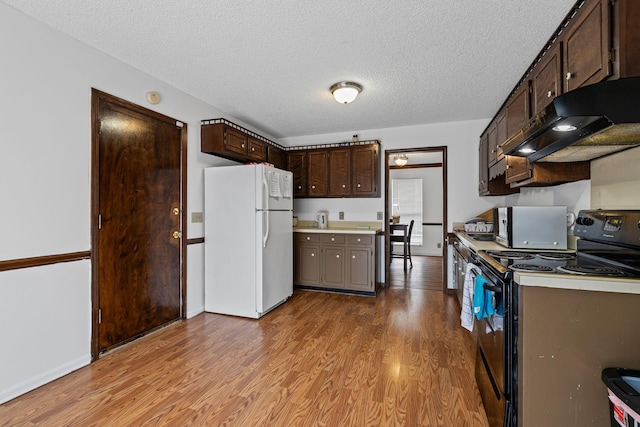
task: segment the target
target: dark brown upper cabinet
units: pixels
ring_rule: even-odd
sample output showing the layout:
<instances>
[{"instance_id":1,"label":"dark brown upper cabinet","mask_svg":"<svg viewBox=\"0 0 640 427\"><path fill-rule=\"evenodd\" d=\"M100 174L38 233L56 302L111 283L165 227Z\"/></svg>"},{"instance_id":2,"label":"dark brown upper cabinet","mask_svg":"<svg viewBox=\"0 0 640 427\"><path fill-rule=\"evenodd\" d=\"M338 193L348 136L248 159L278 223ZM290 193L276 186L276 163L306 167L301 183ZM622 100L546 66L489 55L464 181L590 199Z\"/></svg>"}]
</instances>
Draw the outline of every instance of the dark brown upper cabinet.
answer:
<instances>
[{"instance_id":1,"label":"dark brown upper cabinet","mask_svg":"<svg viewBox=\"0 0 640 427\"><path fill-rule=\"evenodd\" d=\"M531 74L532 97L531 101L532 109L532 116L543 110L554 98L562 93L562 43L558 43L547 51L539 63L534 68Z\"/></svg>"},{"instance_id":2,"label":"dark brown upper cabinet","mask_svg":"<svg viewBox=\"0 0 640 427\"><path fill-rule=\"evenodd\" d=\"M521 131L524 126L528 123L530 116L530 98L529 81L525 80L508 101L506 105L506 123L507 139L512 137L516 134Z\"/></svg>"},{"instance_id":3,"label":"dark brown upper cabinet","mask_svg":"<svg viewBox=\"0 0 640 427\"><path fill-rule=\"evenodd\" d=\"M589 1L580 9L563 35L564 51L565 49L563 66L564 72L564 91L567 92L583 86L599 82L611 74L610 58L611 40L611 34L609 0Z\"/></svg>"},{"instance_id":4,"label":"dark brown upper cabinet","mask_svg":"<svg viewBox=\"0 0 640 427\"><path fill-rule=\"evenodd\" d=\"M487 195L488 193L489 170L488 163L488 142L489 138L487 132L480 138L479 149L479 181L478 190L480 195Z\"/></svg>"},{"instance_id":5,"label":"dark brown upper cabinet","mask_svg":"<svg viewBox=\"0 0 640 427\"><path fill-rule=\"evenodd\" d=\"M307 183L308 186L307 193L309 197L319 197L328 195L329 158L329 154L327 149L320 149L318 150L312 150L307 153L308 168Z\"/></svg>"},{"instance_id":6,"label":"dark brown upper cabinet","mask_svg":"<svg viewBox=\"0 0 640 427\"><path fill-rule=\"evenodd\" d=\"M352 146L351 151L352 194L357 197L380 197L379 174L380 176L379 144L375 144L361 145Z\"/></svg>"},{"instance_id":7,"label":"dark brown upper cabinet","mask_svg":"<svg viewBox=\"0 0 640 427\"><path fill-rule=\"evenodd\" d=\"M282 148L271 141L224 119L216 119L212 120L203 120L201 127L201 152L206 153L244 163L249 162L271 162L275 167L282 168L286 167L286 157Z\"/></svg>"},{"instance_id":8,"label":"dark brown upper cabinet","mask_svg":"<svg viewBox=\"0 0 640 427\"><path fill-rule=\"evenodd\" d=\"M351 149L347 147L348 148L331 149L329 153L329 195L333 197L347 197L351 195Z\"/></svg>"},{"instance_id":9,"label":"dark brown upper cabinet","mask_svg":"<svg viewBox=\"0 0 640 427\"><path fill-rule=\"evenodd\" d=\"M489 127L487 133L487 149L488 157L487 168L497 162L498 146L497 124L498 123L494 121Z\"/></svg>"},{"instance_id":10,"label":"dark brown upper cabinet","mask_svg":"<svg viewBox=\"0 0 640 427\"><path fill-rule=\"evenodd\" d=\"M294 197L303 197L307 196L307 151L299 150L287 152L287 169L293 173Z\"/></svg>"}]
</instances>

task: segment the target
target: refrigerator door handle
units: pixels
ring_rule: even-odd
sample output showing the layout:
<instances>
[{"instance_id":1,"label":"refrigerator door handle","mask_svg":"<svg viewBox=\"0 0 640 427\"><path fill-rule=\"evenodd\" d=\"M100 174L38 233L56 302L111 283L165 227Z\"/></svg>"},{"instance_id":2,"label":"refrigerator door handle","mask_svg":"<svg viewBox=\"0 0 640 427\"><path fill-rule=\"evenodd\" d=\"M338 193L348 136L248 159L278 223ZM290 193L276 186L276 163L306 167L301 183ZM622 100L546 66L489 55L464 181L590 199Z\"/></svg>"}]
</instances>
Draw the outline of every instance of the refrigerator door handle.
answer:
<instances>
[{"instance_id":1,"label":"refrigerator door handle","mask_svg":"<svg viewBox=\"0 0 640 427\"><path fill-rule=\"evenodd\" d=\"M265 232L263 238L263 248L266 248L267 241L269 236L269 198L270 198L268 181L266 176L268 172L265 169L263 176L263 184L265 188L265 194L264 192L265 200L265 206L266 212L265 210L266 216L265 214L266 221Z\"/></svg>"}]
</instances>

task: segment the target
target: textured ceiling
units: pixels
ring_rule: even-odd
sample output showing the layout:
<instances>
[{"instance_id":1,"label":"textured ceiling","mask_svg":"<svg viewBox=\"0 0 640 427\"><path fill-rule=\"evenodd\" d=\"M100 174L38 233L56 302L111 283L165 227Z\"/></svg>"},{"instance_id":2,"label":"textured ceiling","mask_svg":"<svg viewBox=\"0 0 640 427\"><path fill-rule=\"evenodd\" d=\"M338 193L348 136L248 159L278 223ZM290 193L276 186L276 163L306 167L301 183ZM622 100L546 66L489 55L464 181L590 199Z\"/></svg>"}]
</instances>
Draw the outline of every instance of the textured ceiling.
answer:
<instances>
[{"instance_id":1,"label":"textured ceiling","mask_svg":"<svg viewBox=\"0 0 640 427\"><path fill-rule=\"evenodd\" d=\"M260 1L178 0L48 0L0 0L94 47L186 92L275 137L284 137L485 118L492 116L573 4L575 0L402 0L394 2L379 0L268 0ZM356 81L365 88L353 104L341 105L333 100L327 88L341 79Z\"/></svg>"}]
</instances>

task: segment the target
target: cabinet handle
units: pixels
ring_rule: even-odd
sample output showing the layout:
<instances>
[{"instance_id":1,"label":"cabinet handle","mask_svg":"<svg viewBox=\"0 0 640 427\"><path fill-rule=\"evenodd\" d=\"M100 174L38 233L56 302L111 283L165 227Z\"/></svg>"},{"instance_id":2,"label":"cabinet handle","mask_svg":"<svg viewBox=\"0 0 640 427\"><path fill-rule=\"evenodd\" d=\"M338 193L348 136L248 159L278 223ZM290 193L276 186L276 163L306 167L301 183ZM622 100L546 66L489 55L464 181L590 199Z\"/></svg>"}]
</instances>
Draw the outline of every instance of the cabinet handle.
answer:
<instances>
[{"instance_id":1,"label":"cabinet handle","mask_svg":"<svg viewBox=\"0 0 640 427\"><path fill-rule=\"evenodd\" d=\"M361 242L361 239L359 238L356 240L359 242Z\"/></svg>"},{"instance_id":2,"label":"cabinet handle","mask_svg":"<svg viewBox=\"0 0 640 427\"><path fill-rule=\"evenodd\" d=\"M496 151L497 150L493 149L492 148L491 153L495 153Z\"/></svg>"},{"instance_id":3,"label":"cabinet handle","mask_svg":"<svg viewBox=\"0 0 640 427\"><path fill-rule=\"evenodd\" d=\"M572 74L571 72L567 72L566 75L566 80L570 80L572 78Z\"/></svg>"},{"instance_id":4,"label":"cabinet handle","mask_svg":"<svg viewBox=\"0 0 640 427\"><path fill-rule=\"evenodd\" d=\"M241 148L244 148L245 146L245 145L243 142L241 145Z\"/></svg>"},{"instance_id":5,"label":"cabinet handle","mask_svg":"<svg viewBox=\"0 0 640 427\"><path fill-rule=\"evenodd\" d=\"M253 152L255 152L255 147L252 147L251 150Z\"/></svg>"},{"instance_id":6,"label":"cabinet handle","mask_svg":"<svg viewBox=\"0 0 640 427\"><path fill-rule=\"evenodd\" d=\"M511 167L511 165L506 165L506 169L510 169Z\"/></svg>"},{"instance_id":7,"label":"cabinet handle","mask_svg":"<svg viewBox=\"0 0 640 427\"><path fill-rule=\"evenodd\" d=\"M336 240L335 239L333 236L331 239L332 242Z\"/></svg>"},{"instance_id":8,"label":"cabinet handle","mask_svg":"<svg viewBox=\"0 0 640 427\"><path fill-rule=\"evenodd\" d=\"M310 239L309 235L306 239L309 241Z\"/></svg>"},{"instance_id":9,"label":"cabinet handle","mask_svg":"<svg viewBox=\"0 0 640 427\"><path fill-rule=\"evenodd\" d=\"M352 259L356 259L356 256L354 255L352 255Z\"/></svg>"},{"instance_id":10,"label":"cabinet handle","mask_svg":"<svg viewBox=\"0 0 640 427\"><path fill-rule=\"evenodd\" d=\"M311 253L311 257L315 257L315 253Z\"/></svg>"},{"instance_id":11,"label":"cabinet handle","mask_svg":"<svg viewBox=\"0 0 640 427\"><path fill-rule=\"evenodd\" d=\"M357 184L357 187L360 188L361 186L361 184Z\"/></svg>"},{"instance_id":12,"label":"cabinet handle","mask_svg":"<svg viewBox=\"0 0 640 427\"><path fill-rule=\"evenodd\" d=\"M314 189L317 187L314 185L313 184L311 188Z\"/></svg>"},{"instance_id":13,"label":"cabinet handle","mask_svg":"<svg viewBox=\"0 0 640 427\"><path fill-rule=\"evenodd\" d=\"M346 188L346 185L344 184L343 183L342 188Z\"/></svg>"},{"instance_id":14,"label":"cabinet handle","mask_svg":"<svg viewBox=\"0 0 640 427\"><path fill-rule=\"evenodd\" d=\"M339 259L340 257L339 253L337 256L336 254L336 258Z\"/></svg>"},{"instance_id":15,"label":"cabinet handle","mask_svg":"<svg viewBox=\"0 0 640 427\"><path fill-rule=\"evenodd\" d=\"M549 98L550 98L555 94L551 91L548 91L547 96Z\"/></svg>"},{"instance_id":16,"label":"cabinet handle","mask_svg":"<svg viewBox=\"0 0 640 427\"><path fill-rule=\"evenodd\" d=\"M302 189L302 186L300 185L298 185L298 189Z\"/></svg>"}]
</instances>

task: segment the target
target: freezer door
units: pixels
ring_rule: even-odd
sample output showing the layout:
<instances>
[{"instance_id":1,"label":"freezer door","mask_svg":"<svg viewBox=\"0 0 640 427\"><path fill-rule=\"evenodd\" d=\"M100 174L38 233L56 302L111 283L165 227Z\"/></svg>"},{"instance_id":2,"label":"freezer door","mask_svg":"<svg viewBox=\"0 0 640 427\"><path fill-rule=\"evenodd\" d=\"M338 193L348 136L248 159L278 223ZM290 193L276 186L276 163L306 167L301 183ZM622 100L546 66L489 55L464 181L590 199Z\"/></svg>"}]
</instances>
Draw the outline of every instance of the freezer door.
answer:
<instances>
[{"instance_id":1,"label":"freezer door","mask_svg":"<svg viewBox=\"0 0 640 427\"><path fill-rule=\"evenodd\" d=\"M293 206L293 175L291 172L282 170L264 165L255 165L256 171L255 175L256 181L255 185L256 189L256 208L259 210L292 210Z\"/></svg>"},{"instance_id":2,"label":"freezer door","mask_svg":"<svg viewBox=\"0 0 640 427\"><path fill-rule=\"evenodd\" d=\"M293 248L292 211L264 211L256 213L256 227L259 232L260 241L256 249L257 271L257 279L256 300L258 315L263 314L281 303L293 294ZM266 232L268 226L268 235Z\"/></svg>"}]
</instances>

